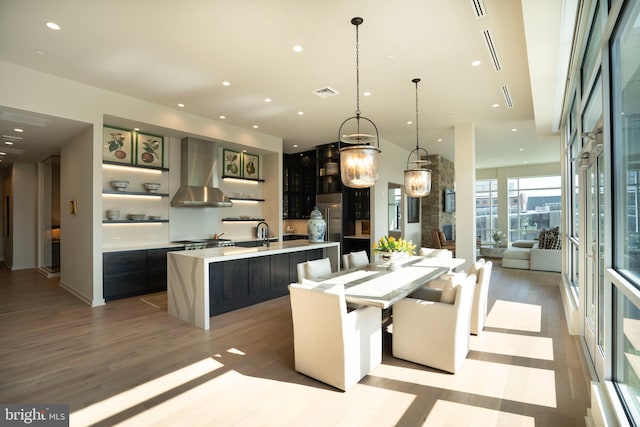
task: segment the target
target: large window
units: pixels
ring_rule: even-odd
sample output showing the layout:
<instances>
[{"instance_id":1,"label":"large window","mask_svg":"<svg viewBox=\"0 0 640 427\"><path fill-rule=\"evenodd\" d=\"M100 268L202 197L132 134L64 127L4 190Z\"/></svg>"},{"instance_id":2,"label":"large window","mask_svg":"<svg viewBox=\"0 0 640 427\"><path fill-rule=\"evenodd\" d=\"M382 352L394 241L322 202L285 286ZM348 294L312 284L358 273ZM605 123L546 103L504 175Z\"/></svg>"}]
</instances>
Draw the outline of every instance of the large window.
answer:
<instances>
[{"instance_id":1,"label":"large window","mask_svg":"<svg viewBox=\"0 0 640 427\"><path fill-rule=\"evenodd\" d=\"M613 335L613 378L629 417L635 421L640 419L640 345L638 338L640 331L640 299L636 297L640 282L640 244L638 223L640 159L640 2L627 2L628 7L613 34L611 48L612 112L613 192L613 267L626 281L617 284L614 302L614 326L617 333Z\"/></svg>"},{"instance_id":2,"label":"large window","mask_svg":"<svg viewBox=\"0 0 640 427\"><path fill-rule=\"evenodd\" d=\"M492 234L497 228L498 202L497 188L498 188L497 180L493 179L481 180L476 181L475 188L476 220L476 233L480 238L482 242L487 242L492 241Z\"/></svg>"},{"instance_id":3,"label":"large window","mask_svg":"<svg viewBox=\"0 0 640 427\"><path fill-rule=\"evenodd\" d=\"M614 254L614 267L636 285L640 285L640 236L638 212L639 207L640 144L640 8L637 3L624 18L612 45L613 121L614 201L615 219L614 224L615 244L613 248Z\"/></svg>"},{"instance_id":4,"label":"large window","mask_svg":"<svg viewBox=\"0 0 640 427\"><path fill-rule=\"evenodd\" d=\"M515 178L508 180L509 220L509 241L537 239L541 230L561 226L561 176L551 176L549 177Z\"/></svg>"}]
</instances>

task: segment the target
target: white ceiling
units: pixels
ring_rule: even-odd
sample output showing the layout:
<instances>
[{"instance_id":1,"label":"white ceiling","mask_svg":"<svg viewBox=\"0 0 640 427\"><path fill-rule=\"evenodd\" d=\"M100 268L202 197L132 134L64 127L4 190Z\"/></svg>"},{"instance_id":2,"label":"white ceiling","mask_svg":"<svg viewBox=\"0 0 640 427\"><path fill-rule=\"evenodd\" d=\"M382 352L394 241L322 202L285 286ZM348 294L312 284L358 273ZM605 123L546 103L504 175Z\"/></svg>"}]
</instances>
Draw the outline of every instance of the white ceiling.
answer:
<instances>
[{"instance_id":1,"label":"white ceiling","mask_svg":"<svg viewBox=\"0 0 640 427\"><path fill-rule=\"evenodd\" d=\"M479 168L559 161L559 140L556 129L566 66L563 55L562 29L573 24L572 0L484 0L485 16L476 18L471 0L325 0L321 1L261 0L116 1L112 0L0 0L0 60L9 62L175 108L182 102L186 111L217 120L223 114L227 123L284 138L284 152L296 152L336 140L340 123L354 114L356 105L355 30L350 18L361 15L365 22L359 27L360 49L360 105L362 114L375 122L382 138L412 150L416 143L415 114L415 87L411 79L419 77L420 146L453 160L454 125L473 122L476 128L476 161ZM0 119L0 134L23 136L19 146L25 151L20 158L9 153L3 162L39 160L68 137L79 132L83 124L51 117L51 127L38 128ZM490 30L502 70L495 70L482 34ZM324 100L312 92L328 86L340 93ZM502 86L508 87L514 108L506 107ZM51 20L63 27L58 31L49 30L44 24ZM293 52L293 45L302 45L303 52ZM26 130L20 135L13 130L17 126ZM475 68L470 65L476 59L482 63Z\"/></svg>"}]
</instances>

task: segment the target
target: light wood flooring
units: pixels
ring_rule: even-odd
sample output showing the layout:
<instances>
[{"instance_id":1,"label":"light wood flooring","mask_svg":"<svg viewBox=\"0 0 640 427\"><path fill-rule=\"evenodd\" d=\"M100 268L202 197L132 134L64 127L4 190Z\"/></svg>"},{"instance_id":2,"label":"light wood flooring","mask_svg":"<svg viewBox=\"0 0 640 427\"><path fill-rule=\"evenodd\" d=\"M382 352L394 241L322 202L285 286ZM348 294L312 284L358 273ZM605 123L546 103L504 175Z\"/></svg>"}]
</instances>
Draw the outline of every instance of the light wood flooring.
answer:
<instances>
[{"instance_id":1,"label":"light wood flooring","mask_svg":"<svg viewBox=\"0 0 640 427\"><path fill-rule=\"evenodd\" d=\"M46 279L32 270L11 272L0 266L0 403L69 403L72 425L242 426L584 426L589 400L589 380L576 337L568 335L558 288L560 274L493 268L487 326L479 336L471 338L471 351L460 372L452 375L391 357L391 338L385 334L383 363L345 394L294 371L291 315L288 296L212 318L212 331L202 331L166 314L165 293L110 302L104 307L90 308L57 285L57 279Z\"/></svg>"}]
</instances>

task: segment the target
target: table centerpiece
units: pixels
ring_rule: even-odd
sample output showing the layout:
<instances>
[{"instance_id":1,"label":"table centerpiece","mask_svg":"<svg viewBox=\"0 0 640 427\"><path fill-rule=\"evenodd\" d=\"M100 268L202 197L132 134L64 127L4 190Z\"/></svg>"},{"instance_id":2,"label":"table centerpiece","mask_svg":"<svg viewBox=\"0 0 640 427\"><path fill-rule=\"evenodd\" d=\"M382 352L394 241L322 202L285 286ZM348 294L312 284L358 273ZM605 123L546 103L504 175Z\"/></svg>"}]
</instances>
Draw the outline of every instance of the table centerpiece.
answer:
<instances>
[{"instance_id":1,"label":"table centerpiece","mask_svg":"<svg viewBox=\"0 0 640 427\"><path fill-rule=\"evenodd\" d=\"M401 238L396 239L395 237L382 236L378 241L373 248L374 253L379 253L381 260L385 262L389 262L389 269L395 269L400 267L402 259L413 255L416 245L412 244L412 241L407 241Z\"/></svg>"}]
</instances>

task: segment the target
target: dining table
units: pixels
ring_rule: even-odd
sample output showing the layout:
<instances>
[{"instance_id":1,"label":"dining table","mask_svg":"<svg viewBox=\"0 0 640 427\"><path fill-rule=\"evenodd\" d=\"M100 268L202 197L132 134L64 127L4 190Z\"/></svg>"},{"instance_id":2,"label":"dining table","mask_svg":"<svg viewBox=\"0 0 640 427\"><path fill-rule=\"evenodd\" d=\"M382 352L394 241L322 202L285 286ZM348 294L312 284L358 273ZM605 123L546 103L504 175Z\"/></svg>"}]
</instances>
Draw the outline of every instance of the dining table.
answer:
<instances>
[{"instance_id":1,"label":"dining table","mask_svg":"<svg viewBox=\"0 0 640 427\"><path fill-rule=\"evenodd\" d=\"M305 283L314 282L319 289L330 288L338 284L344 285L346 302L356 304L372 306L387 309L400 300L408 296L416 290L442 275L463 264L466 260L459 258L452 258L409 256L393 266L388 262L376 262L359 267L342 270L323 277L305 279Z\"/></svg>"}]
</instances>

